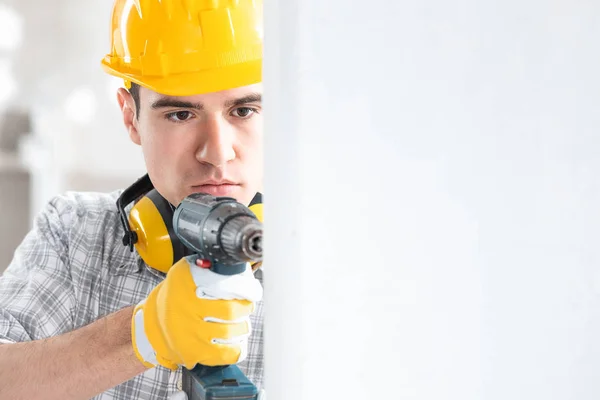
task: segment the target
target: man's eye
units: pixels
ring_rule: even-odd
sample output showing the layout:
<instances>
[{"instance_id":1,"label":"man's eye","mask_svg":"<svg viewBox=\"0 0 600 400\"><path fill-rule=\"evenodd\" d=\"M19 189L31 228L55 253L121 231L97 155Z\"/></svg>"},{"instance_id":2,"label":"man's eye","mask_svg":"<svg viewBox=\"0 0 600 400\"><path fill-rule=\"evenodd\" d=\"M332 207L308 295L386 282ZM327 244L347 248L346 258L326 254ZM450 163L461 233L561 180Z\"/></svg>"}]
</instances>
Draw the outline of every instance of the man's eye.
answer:
<instances>
[{"instance_id":1,"label":"man's eye","mask_svg":"<svg viewBox=\"0 0 600 400\"><path fill-rule=\"evenodd\" d=\"M176 112L168 113L167 116L168 119L173 121L176 122L183 122L191 118L194 115L189 111L178 111Z\"/></svg>"},{"instance_id":2,"label":"man's eye","mask_svg":"<svg viewBox=\"0 0 600 400\"><path fill-rule=\"evenodd\" d=\"M234 116L241 118L246 118L250 116L256 112L256 109L248 107L242 107L235 109L233 112Z\"/></svg>"}]
</instances>

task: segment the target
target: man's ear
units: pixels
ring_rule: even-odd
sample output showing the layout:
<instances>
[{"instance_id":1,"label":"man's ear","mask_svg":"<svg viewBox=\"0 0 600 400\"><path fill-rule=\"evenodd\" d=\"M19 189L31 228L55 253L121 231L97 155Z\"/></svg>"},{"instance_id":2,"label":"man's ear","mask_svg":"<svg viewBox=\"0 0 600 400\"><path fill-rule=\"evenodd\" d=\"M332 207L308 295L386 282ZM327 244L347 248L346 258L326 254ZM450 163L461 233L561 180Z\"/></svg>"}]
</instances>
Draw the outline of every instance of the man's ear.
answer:
<instances>
[{"instance_id":1,"label":"man's ear","mask_svg":"<svg viewBox=\"0 0 600 400\"><path fill-rule=\"evenodd\" d=\"M124 88L119 88L117 92L117 100L122 113L123 119L124 124L132 141L133 142L138 145L141 145L140 135L139 134L137 124L136 110L135 103L130 93Z\"/></svg>"}]
</instances>

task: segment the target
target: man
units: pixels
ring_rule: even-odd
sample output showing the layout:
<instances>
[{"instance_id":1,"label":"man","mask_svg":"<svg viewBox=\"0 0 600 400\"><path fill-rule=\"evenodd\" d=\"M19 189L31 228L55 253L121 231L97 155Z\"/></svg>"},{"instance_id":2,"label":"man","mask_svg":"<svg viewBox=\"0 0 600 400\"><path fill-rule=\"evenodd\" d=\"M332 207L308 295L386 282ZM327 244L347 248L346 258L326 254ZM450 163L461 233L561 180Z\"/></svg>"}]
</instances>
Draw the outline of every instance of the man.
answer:
<instances>
[{"instance_id":1,"label":"man","mask_svg":"<svg viewBox=\"0 0 600 400\"><path fill-rule=\"evenodd\" d=\"M13 260L0 280L0 382L0 399L166 399L181 391L181 365L237 363L259 389L262 384L262 286L250 269L233 280L189 263L179 263L163 273L145 264L138 254L122 244L124 234L116 204L121 191L106 194L70 193L55 197L35 219L35 226L17 249ZM187 0L116 0L113 9L110 53L101 63L107 72L123 79L126 87L118 90L117 96L125 127L132 141L141 146L150 180L161 196L174 206L191 193L198 192L230 196L247 205L262 188L262 111L261 107L262 5L258 0L215 1ZM205 299L196 294L205 291L220 294L216 299Z\"/></svg>"}]
</instances>

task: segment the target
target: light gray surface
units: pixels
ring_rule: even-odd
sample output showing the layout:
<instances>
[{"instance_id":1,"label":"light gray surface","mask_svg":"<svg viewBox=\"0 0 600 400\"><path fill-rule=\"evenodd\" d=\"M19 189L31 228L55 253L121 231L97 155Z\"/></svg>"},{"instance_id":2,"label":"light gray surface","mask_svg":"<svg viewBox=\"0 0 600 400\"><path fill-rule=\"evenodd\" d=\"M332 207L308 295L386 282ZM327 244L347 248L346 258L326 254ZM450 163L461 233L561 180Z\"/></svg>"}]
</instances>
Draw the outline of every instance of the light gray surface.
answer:
<instances>
[{"instance_id":1,"label":"light gray surface","mask_svg":"<svg viewBox=\"0 0 600 400\"><path fill-rule=\"evenodd\" d=\"M29 208L29 173L23 168L19 164L13 155L0 154L0 256L0 272L4 271L12 258L14 250L28 231L30 223Z\"/></svg>"},{"instance_id":2,"label":"light gray surface","mask_svg":"<svg viewBox=\"0 0 600 400\"><path fill-rule=\"evenodd\" d=\"M31 124L30 117L28 113L17 110L8 110L5 112L0 114L0 150L7 152L18 152L19 141L22 136L30 132Z\"/></svg>"},{"instance_id":3,"label":"light gray surface","mask_svg":"<svg viewBox=\"0 0 600 400\"><path fill-rule=\"evenodd\" d=\"M137 178L133 178L129 176L125 177L110 177L99 175L101 174L95 175L73 172L66 175L65 184L68 190L103 192L108 192L125 188L132 184Z\"/></svg>"}]
</instances>

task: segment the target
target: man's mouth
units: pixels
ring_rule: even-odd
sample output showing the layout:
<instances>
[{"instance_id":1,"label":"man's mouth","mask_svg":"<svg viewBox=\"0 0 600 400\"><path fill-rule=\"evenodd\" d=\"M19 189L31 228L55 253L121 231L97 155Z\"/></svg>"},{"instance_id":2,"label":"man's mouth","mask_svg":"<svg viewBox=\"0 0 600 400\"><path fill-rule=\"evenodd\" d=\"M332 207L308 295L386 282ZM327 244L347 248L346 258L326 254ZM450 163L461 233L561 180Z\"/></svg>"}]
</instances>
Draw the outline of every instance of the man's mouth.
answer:
<instances>
[{"instance_id":1,"label":"man's mouth","mask_svg":"<svg viewBox=\"0 0 600 400\"><path fill-rule=\"evenodd\" d=\"M197 193L204 193L209 194L215 196L230 196L238 189L240 185L229 182L210 182L199 185L192 186L192 190Z\"/></svg>"}]
</instances>

